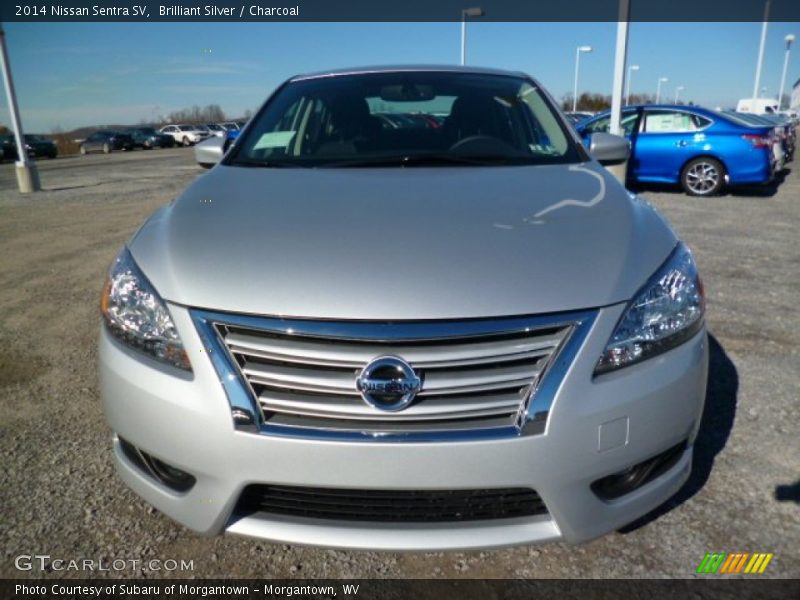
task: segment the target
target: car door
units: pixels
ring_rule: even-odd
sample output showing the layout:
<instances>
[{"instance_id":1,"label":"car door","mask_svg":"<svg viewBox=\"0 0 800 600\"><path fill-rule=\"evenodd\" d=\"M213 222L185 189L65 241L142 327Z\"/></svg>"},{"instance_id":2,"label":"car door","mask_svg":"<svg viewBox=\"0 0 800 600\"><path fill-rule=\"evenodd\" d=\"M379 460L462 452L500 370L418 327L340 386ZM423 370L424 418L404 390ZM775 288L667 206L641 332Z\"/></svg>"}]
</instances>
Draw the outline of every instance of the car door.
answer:
<instances>
[{"instance_id":1,"label":"car door","mask_svg":"<svg viewBox=\"0 0 800 600\"><path fill-rule=\"evenodd\" d=\"M635 139L633 152L635 159L631 167L633 176L636 180L669 183L677 183L680 179L680 172L683 166L696 152L698 147L705 144L705 135L701 131L711 124L711 120L686 110L670 109L645 109L640 129Z\"/></svg>"}]
</instances>

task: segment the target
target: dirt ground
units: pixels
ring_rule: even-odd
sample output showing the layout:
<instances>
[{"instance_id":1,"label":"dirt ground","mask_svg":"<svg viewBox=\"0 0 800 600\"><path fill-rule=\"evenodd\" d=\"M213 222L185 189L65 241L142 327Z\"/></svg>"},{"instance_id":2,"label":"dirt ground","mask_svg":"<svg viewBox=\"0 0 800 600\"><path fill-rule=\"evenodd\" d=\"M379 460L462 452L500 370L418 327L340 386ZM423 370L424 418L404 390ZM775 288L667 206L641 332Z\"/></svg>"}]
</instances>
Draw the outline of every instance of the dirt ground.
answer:
<instances>
[{"instance_id":1,"label":"dirt ground","mask_svg":"<svg viewBox=\"0 0 800 600\"><path fill-rule=\"evenodd\" d=\"M173 198L193 179L202 175L191 150L176 149L57 159L40 163L44 192L26 197L17 194L12 164L0 165L0 536L2 577L47 576L39 571L19 572L13 562L21 554L46 554L61 558L194 560L193 572L144 572L142 576L406 578L691 577L706 552L772 552L775 556L764 576L800 578L800 276L800 176L790 171L780 185L707 199L690 198L674 190L643 190L695 251L709 296L708 322L713 344L709 392L691 480L673 500L630 528L580 546L557 544L465 553L387 553L343 551L281 545L233 537L202 538L181 527L139 500L116 478L111 461L110 436L101 411L96 372L96 340L99 324L98 301L105 271L120 246L155 208Z\"/></svg>"}]
</instances>

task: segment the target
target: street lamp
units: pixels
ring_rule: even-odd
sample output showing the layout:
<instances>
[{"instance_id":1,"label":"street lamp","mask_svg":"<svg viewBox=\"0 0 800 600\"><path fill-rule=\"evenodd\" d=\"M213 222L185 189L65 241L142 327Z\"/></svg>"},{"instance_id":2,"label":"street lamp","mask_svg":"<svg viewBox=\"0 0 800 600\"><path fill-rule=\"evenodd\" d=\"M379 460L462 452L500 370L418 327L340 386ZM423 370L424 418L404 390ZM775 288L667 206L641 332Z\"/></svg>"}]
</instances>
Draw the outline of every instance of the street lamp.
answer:
<instances>
[{"instance_id":1,"label":"street lamp","mask_svg":"<svg viewBox=\"0 0 800 600\"><path fill-rule=\"evenodd\" d=\"M782 101L786 78L789 59L791 45L796 39L793 34L787 34L784 39L786 46L785 56L780 87L780 91L778 97L778 110L780 111L782 107Z\"/></svg>"},{"instance_id":2,"label":"street lamp","mask_svg":"<svg viewBox=\"0 0 800 600\"><path fill-rule=\"evenodd\" d=\"M630 91L632 76L632 71L637 71L641 68L637 65L631 65L629 68L628 77L626 85L626 105L630 105Z\"/></svg>"},{"instance_id":3,"label":"street lamp","mask_svg":"<svg viewBox=\"0 0 800 600\"><path fill-rule=\"evenodd\" d=\"M675 94L674 103L677 104L680 91L684 90L686 88L683 86L677 86L675 90Z\"/></svg>"},{"instance_id":4,"label":"street lamp","mask_svg":"<svg viewBox=\"0 0 800 600\"><path fill-rule=\"evenodd\" d=\"M19 191L24 194L40 190L40 184L37 167L29 158L25 146L23 130L10 66L2 23L0 23L0 70L5 88L17 152L16 174Z\"/></svg>"},{"instance_id":5,"label":"street lamp","mask_svg":"<svg viewBox=\"0 0 800 600\"><path fill-rule=\"evenodd\" d=\"M574 83L573 106L572 110L574 113L577 109L578 78L579 72L579 65L580 57L581 53L589 53L593 51L592 46L580 46L576 48L575 74L574 79Z\"/></svg>"},{"instance_id":6,"label":"street lamp","mask_svg":"<svg viewBox=\"0 0 800 600\"><path fill-rule=\"evenodd\" d=\"M670 80L666 77L660 77L658 80L657 87L657 91L655 103L658 104L660 100L660 96L661 84L669 81Z\"/></svg>"},{"instance_id":7,"label":"street lamp","mask_svg":"<svg viewBox=\"0 0 800 600\"><path fill-rule=\"evenodd\" d=\"M760 43L753 89L753 97L751 101L751 112L755 112L760 84L763 58L766 40L771 0L766 0L765 4Z\"/></svg>"},{"instance_id":8,"label":"street lamp","mask_svg":"<svg viewBox=\"0 0 800 600\"><path fill-rule=\"evenodd\" d=\"M466 22L467 18L477 18L485 16L485 11L479 7L473 7L471 8L462 9L461 45L461 66L465 65L466 39Z\"/></svg>"}]
</instances>

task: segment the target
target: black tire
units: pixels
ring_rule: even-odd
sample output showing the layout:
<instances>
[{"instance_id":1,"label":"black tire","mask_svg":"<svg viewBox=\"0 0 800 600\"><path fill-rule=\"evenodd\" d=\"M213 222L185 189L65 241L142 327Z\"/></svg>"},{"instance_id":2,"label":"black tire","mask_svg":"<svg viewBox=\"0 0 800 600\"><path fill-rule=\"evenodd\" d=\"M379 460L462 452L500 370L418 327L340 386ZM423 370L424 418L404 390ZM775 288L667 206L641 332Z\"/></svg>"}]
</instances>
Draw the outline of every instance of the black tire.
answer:
<instances>
[{"instance_id":1,"label":"black tire","mask_svg":"<svg viewBox=\"0 0 800 600\"><path fill-rule=\"evenodd\" d=\"M212 163L198 163L202 168L206 169L210 169L215 165Z\"/></svg>"},{"instance_id":2,"label":"black tire","mask_svg":"<svg viewBox=\"0 0 800 600\"><path fill-rule=\"evenodd\" d=\"M191 146L191 142L188 137L183 137L182 141L182 145L185 147Z\"/></svg>"},{"instance_id":3,"label":"black tire","mask_svg":"<svg viewBox=\"0 0 800 600\"><path fill-rule=\"evenodd\" d=\"M717 160L709 157L699 157L689 161L684 167L681 173L681 186L687 195L705 197L717 195L724 189L726 172L723 164Z\"/></svg>"},{"instance_id":4,"label":"black tire","mask_svg":"<svg viewBox=\"0 0 800 600\"><path fill-rule=\"evenodd\" d=\"M104 143L102 148L103 152L103 153L108 154L112 151L111 147L108 143Z\"/></svg>"}]
</instances>

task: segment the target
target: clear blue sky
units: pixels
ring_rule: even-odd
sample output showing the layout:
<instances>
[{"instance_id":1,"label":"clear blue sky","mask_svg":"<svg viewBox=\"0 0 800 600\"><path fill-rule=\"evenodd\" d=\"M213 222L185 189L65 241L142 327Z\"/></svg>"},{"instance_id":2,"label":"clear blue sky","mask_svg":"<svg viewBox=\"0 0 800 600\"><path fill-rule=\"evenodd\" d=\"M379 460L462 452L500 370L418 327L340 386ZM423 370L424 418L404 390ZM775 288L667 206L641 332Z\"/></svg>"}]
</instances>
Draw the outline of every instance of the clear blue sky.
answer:
<instances>
[{"instance_id":1,"label":"clear blue sky","mask_svg":"<svg viewBox=\"0 0 800 600\"><path fill-rule=\"evenodd\" d=\"M413 63L458 63L461 23L63 23L57 24L11 23L6 24L7 42L26 131L46 133L59 126L65 129L104 123L132 124L193 105L219 104L233 118L258 107L272 89L284 79L296 73L359 65ZM676 84L685 86L680 98L709 106L733 106L738 98L751 96L761 23L633 23L630 28L629 63L642 67L634 74L632 91L654 93L658 77L669 77L661 96L671 100ZM580 91L611 93L616 23L496 23L475 21L468 24L467 63L526 71L539 79L557 99L572 91L576 45L591 45L595 51L581 58ZM790 32L800 37L800 23L770 23L762 79L767 95L777 95L784 55L783 37ZM794 44L786 88L800 78L800 44ZM10 123L4 93L0 102L0 124Z\"/></svg>"}]
</instances>

